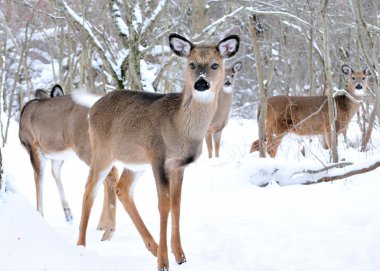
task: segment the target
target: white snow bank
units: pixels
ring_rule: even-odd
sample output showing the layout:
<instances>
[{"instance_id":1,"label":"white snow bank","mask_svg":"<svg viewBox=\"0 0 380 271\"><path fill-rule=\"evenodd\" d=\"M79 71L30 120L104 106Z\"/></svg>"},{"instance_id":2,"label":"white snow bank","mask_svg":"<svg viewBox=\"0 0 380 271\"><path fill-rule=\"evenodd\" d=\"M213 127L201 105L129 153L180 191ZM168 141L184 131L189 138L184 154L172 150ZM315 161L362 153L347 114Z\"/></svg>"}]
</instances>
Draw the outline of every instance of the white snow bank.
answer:
<instances>
[{"instance_id":1,"label":"white snow bank","mask_svg":"<svg viewBox=\"0 0 380 271\"><path fill-rule=\"evenodd\" d=\"M0 198L0 236L1 244L0 257L1 269L9 271L23 270L34 271L50 270L59 271L65 271L106 270L105 260L82 247L73 246L59 236L59 235L19 193L7 193Z\"/></svg>"}]
</instances>

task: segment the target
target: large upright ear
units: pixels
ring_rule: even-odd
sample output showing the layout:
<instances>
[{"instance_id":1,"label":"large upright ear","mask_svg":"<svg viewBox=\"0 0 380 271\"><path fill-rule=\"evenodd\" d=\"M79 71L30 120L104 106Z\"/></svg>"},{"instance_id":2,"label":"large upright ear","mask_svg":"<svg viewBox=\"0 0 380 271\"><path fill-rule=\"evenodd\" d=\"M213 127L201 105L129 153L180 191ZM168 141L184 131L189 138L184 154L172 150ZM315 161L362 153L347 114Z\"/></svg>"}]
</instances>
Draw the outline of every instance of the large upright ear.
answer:
<instances>
[{"instance_id":1,"label":"large upright ear","mask_svg":"<svg viewBox=\"0 0 380 271\"><path fill-rule=\"evenodd\" d=\"M239 48L240 40L239 36L235 35L232 35L225 38L218 43L217 48L219 52L223 58L229 58L233 56L237 53Z\"/></svg>"},{"instance_id":2,"label":"large upright ear","mask_svg":"<svg viewBox=\"0 0 380 271\"><path fill-rule=\"evenodd\" d=\"M371 72L369 68L367 67L366 67L363 72L365 72L363 73L367 76L370 76L371 74Z\"/></svg>"},{"instance_id":3,"label":"large upright ear","mask_svg":"<svg viewBox=\"0 0 380 271\"><path fill-rule=\"evenodd\" d=\"M50 96L53 97L64 96L64 93L62 88L59 84L55 84L57 85L54 85L51 91L51 92Z\"/></svg>"},{"instance_id":4,"label":"large upright ear","mask_svg":"<svg viewBox=\"0 0 380 271\"><path fill-rule=\"evenodd\" d=\"M193 44L185 38L175 33L169 35L169 42L171 50L178 56L183 57L188 57L190 53L190 52L193 48Z\"/></svg>"},{"instance_id":5,"label":"large upright ear","mask_svg":"<svg viewBox=\"0 0 380 271\"><path fill-rule=\"evenodd\" d=\"M240 62L236 62L233 67L233 71L236 73L237 73L241 70L242 66L242 63L239 61Z\"/></svg>"},{"instance_id":6,"label":"large upright ear","mask_svg":"<svg viewBox=\"0 0 380 271\"><path fill-rule=\"evenodd\" d=\"M348 65L343 65L342 68L342 72L347 75L351 75L353 71L352 70Z\"/></svg>"}]
</instances>

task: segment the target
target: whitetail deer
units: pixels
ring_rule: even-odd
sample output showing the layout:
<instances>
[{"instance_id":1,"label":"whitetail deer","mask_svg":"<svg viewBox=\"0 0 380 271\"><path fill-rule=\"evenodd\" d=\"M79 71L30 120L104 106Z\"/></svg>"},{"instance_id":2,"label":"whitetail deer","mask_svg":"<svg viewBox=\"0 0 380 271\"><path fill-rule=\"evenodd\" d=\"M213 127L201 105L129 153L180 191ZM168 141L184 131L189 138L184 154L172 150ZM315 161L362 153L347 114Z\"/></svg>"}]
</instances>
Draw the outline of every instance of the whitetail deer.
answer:
<instances>
[{"instance_id":1,"label":"whitetail deer","mask_svg":"<svg viewBox=\"0 0 380 271\"><path fill-rule=\"evenodd\" d=\"M282 139L287 133L292 132L301 135L324 135L328 149L331 145L331 127L329 122L327 96L274 96L267 99L268 107L266 119L266 131L267 151L271 157L275 157ZM351 119L359 109L361 100L368 90L368 78L371 74L368 68L362 71L353 71L348 65L342 65L342 72L348 76L347 92L342 95L335 95L334 99L336 110L336 119L335 124L337 134L344 132L346 130ZM258 150L259 141L257 140L251 145L251 152Z\"/></svg>"},{"instance_id":2,"label":"whitetail deer","mask_svg":"<svg viewBox=\"0 0 380 271\"><path fill-rule=\"evenodd\" d=\"M185 85L182 93L162 94L156 94L126 90L114 91L106 95L93 105L89 115L90 135L92 147L92 161L83 199L83 206L78 245L86 245L86 231L90 214L97 188L116 161L125 165L125 169L120 179L115 186L115 190L118 197L131 217L150 252L157 257L159 270L169 270L167 243L167 227L169 211L171 212L172 223L171 245L177 264L185 263L186 259L181 245L179 220L180 216L181 189L185 167L197 159L201 153L202 143L217 107L217 98L223 83L225 73L223 58L229 58L237 53L239 45L239 37L234 35L221 40L216 46L194 44L178 34L170 34L169 39L170 49L178 56L187 58L187 66L185 76ZM153 170L158 196L158 206L160 214L160 237L158 246L145 226L133 203L133 188L140 172L149 164Z\"/></svg>"},{"instance_id":3,"label":"whitetail deer","mask_svg":"<svg viewBox=\"0 0 380 271\"><path fill-rule=\"evenodd\" d=\"M214 117L208 130L206 137L206 141L209 157L212 158L213 154L213 140L214 142L215 156L219 157L220 144L222 131L227 124L233 100L233 91L235 76L241 69L242 65L241 62L237 62L230 68L226 69L224 85L218 96L218 105Z\"/></svg>"},{"instance_id":4,"label":"whitetail deer","mask_svg":"<svg viewBox=\"0 0 380 271\"><path fill-rule=\"evenodd\" d=\"M79 105L74 102L71 95L67 95L63 96L63 90L59 85L55 85L52 89L50 96L45 90L37 90L35 96L39 98L29 101L23 108L20 119L19 136L21 142L26 148L30 156L30 160L34 171L34 176L36 189L37 209L43 216L43 193L44 171L47 160L51 160L52 173L58 188L65 217L68 222L72 222L72 214L66 198L61 180L61 170L63 162L76 154L83 161L89 165L91 157L91 147L89 137L87 116L90 109ZM109 240L112 236L115 225L115 211L116 197L113 189L117 172L115 168L110 174L105 185L105 196L103 212L100 220L98 228L105 230L102 240Z\"/></svg>"}]
</instances>

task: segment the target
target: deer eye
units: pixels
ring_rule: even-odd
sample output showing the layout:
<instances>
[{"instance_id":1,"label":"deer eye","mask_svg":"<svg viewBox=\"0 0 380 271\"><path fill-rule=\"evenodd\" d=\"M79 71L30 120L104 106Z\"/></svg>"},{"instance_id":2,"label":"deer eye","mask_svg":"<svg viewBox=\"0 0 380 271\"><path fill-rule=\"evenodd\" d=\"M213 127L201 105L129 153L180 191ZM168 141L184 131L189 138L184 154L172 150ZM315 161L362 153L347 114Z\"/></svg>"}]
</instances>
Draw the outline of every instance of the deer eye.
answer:
<instances>
[{"instance_id":1,"label":"deer eye","mask_svg":"<svg viewBox=\"0 0 380 271\"><path fill-rule=\"evenodd\" d=\"M196 67L195 63L190 63L189 65L192 70L194 70Z\"/></svg>"},{"instance_id":2,"label":"deer eye","mask_svg":"<svg viewBox=\"0 0 380 271\"><path fill-rule=\"evenodd\" d=\"M362 80L365 80L365 77L362 77Z\"/></svg>"},{"instance_id":3,"label":"deer eye","mask_svg":"<svg viewBox=\"0 0 380 271\"><path fill-rule=\"evenodd\" d=\"M232 74L231 76L233 79L234 75L234 74Z\"/></svg>"},{"instance_id":4,"label":"deer eye","mask_svg":"<svg viewBox=\"0 0 380 271\"><path fill-rule=\"evenodd\" d=\"M211 69L216 70L217 69L219 65L216 63L215 63L211 65Z\"/></svg>"},{"instance_id":5,"label":"deer eye","mask_svg":"<svg viewBox=\"0 0 380 271\"><path fill-rule=\"evenodd\" d=\"M355 78L353 75L352 80L356 80L356 76Z\"/></svg>"}]
</instances>

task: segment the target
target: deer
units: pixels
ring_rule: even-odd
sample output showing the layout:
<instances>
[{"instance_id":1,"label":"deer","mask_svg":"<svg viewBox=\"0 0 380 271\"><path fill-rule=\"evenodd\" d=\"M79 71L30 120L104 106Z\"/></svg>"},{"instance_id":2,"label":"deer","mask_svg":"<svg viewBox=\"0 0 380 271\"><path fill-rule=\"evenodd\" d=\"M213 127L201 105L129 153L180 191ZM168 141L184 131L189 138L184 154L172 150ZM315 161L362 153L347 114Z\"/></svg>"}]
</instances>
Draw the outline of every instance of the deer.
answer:
<instances>
[{"instance_id":1,"label":"deer","mask_svg":"<svg viewBox=\"0 0 380 271\"><path fill-rule=\"evenodd\" d=\"M331 127L329 122L327 96L274 96L267 99L268 109L267 109L265 133L267 144L267 152L272 158L276 156L278 148L283 137L290 132L300 135L324 135L326 142L325 148L331 148ZM334 100L336 111L335 127L337 135L344 132L347 128L352 118L359 109L361 100L368 93L368 79L371 73L368 67L363 70L352 70L348 65L343 65L341 69L344 74L348 77L347 91L336 92L334 95ZM252 143L250 152L258 151L259 140L257 140Z\"/></svg>"},{"instance_id":2,"label":"deer","mask_svg":"<svg viewBox=\"0 0 380 271\"><path fill-rule=\"evenodd\" d=\"M36 204L38 212L43 216L43 185L45 177L45 169L47 161L51 159L51 164L52 174L56 182L66 221L70 223L74 220L65 194L61 179L61 171L64 161L76 156L89 165L91 158L91 148L88 130L88 124L87 117L89 109L74 102L72 95L64 95L61 85L55 85L49 93L41 89L36 90L35 95L36 99L33 99L26 103L22 110L19 123L19 137L20 141L29 154L34 173L34 178L36 190ZM111 240L115 226L115 215L116 197L113 190L115 179L117 176L117 170L113 169L107 178L105 185L105 195L102 214L98 227L99 230L104 230L102 240Z\"/></svg>"},{"instance_id":3,"label":"deer","mask_svg":"<svg viewBox=\"0 0 380 271\"><path fill-rule=\"evenodd\" d=\"M114 164L120 164L125 167L122 175L115 185L115 191L117 196L130 216L142 238L146 247L157 259L158 270L163 271L169 270L167 239L168 216L171 212L171 248L177 263L181 264L186 262L185 254L182 248L180 234L180 209L182 185L185 168L200 156L202 149L202 143L216 111L219 92L223 86L225 73L224 60L233 56L238 52L240 38L236 35L228 36L215 45L195 44L178 34L173 33L169 35L169 45L174 54L187 60L183 92L163 94L128 90L115 90L105 95L92 106L89 113L89 128L92 151L91 165L83 197L82 214L77 245L86 246L86 232L93 203L98 188ZM133 198L133 191L139 176L148 168L152 169L156 186L160 219L159 243L157 244L143 222L136 208Z\"/></svg>"},{"instance_id":4,"label":"deer","mask_svg":"<svg viewBox=\"0 0 380 271\"><path fill-rule=\"evenodd\" d=\"M235 77L237 73L241 70L242 66L241 62L235 62L231 68L226 69L224 85L222 89L219 93L218 100L218 106L210 126L207 132L206 137L206 141L208 152L209 158L212 158L213 154L213 146L215 153L215 157L219 157L221 135L224 128L228 122L233 100L233 90ZM214 146L212 145L214 140Z\"/></svg>"}]
</instances>

